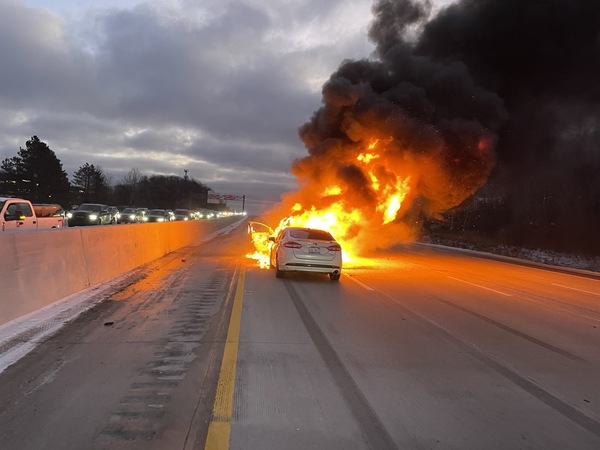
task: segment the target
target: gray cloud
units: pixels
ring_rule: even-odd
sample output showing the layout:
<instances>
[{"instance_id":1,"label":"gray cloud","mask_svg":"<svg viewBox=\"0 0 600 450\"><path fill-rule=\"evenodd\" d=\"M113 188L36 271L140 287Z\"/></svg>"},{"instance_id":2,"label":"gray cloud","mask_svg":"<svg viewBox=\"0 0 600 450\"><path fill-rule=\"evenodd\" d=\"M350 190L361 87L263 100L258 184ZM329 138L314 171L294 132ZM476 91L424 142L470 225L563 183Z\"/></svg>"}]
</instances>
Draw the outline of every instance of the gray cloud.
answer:
<instances>
[{"instance_id":1,"label":"gray cloud","mask_svg":"<svg viewBox=\"0 0 600 450\"><path fill-rule=\"evenodd\" d=\"M344 58L367 56L373 47L367 42L368 6L359 0L348 2L295 2L225 1L160 3L150 2L127 8L101 8L102 2L76 19L23 5L23 1L7 0L0 5L0 119L0 158L11 157L34 133L50 145L71 175L84 161L100 165L117 181L133 166L145 173L182 174L185 167L197 180L226 189L229 184L237 189L254 188L262 181L270 198L295 185L288 168L293 160L306 154L296 130L320 103L320 86Z\"/></svg>"}]
</instances>

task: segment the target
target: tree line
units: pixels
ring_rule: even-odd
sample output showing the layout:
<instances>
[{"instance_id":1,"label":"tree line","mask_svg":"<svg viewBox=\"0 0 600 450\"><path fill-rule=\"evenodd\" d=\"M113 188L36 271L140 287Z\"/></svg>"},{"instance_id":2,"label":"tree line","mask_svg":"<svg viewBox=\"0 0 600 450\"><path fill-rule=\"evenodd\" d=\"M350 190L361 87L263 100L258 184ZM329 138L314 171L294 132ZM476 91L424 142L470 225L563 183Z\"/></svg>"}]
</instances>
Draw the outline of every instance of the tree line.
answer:
<instances>
[{"instance_id":1,"label":"tree line","mask_svg":"<svg viewBox=\"0 0 600 450\"><path fill-rule=\"evenodd\" d=\"M158 175L145 176L134 168L118 183L112 187L109 177L100 166L86 162L77 169L70 180L55 152L44 142L34 135L15 156L4 159L0 166L0 196L11 196L25 198L35 203L57 203L68 209L72 205L83 203L100 203L124 206L140 206L169 209L182 208L190 209L207 208L208 187L202 183L187 177ZM210 205L214 210L216 205Z\"/></svg>"}]
</instances>

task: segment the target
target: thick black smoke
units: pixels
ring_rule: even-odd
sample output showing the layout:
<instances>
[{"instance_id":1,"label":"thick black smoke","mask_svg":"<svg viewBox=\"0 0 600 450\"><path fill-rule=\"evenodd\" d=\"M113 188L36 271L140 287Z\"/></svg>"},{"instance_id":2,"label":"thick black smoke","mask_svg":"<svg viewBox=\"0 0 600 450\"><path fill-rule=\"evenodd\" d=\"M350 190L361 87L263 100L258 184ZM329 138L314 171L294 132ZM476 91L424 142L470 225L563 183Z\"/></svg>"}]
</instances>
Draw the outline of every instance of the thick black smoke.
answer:
<instances>
[{"instance_id":1,"label":"thick black smoke","mask_svg":"<svg viewBox=\"0 0 600 450\"><path fill-rule=\"evenodd\" d=\"M439 61L464 63L479 83L499 94L508 109L509 117L500 130L497 148L498 169L492 181L507 203L506 208L511 220L506 223L507 232L517 236L532 236L532 241L564 249L575 248L598 252L600 245L597 228L600 223L600 6L599 0L464 0L448 8L426 25L415 48L415 53Z\"/></svg>"},{"instance_id":2,"label":"thick black smoke","mask_svg":"<svg viewBox=\"0 0 600 450\"><path fill-rule=\"evenodd\" d=\"M492 178L482 192L501 206L504 215L496 221L495 231L509 238L514 236L545 237L555 244L559 239L566 247L584 243L589 248L598 248L597 226L600 222L600 129L600 0L462 0L431 17L431 2L414 0L378 0L373 7L374 17L369 35L377 47L373 59L343 62L323 88L323 105L298 132L309 152L308 157L296 162L292 170L302 180L309 183L321 177L323 170L354 175L358 202L369 202L369 190L363 186L366 180L347 167L336 167L328 156L333 156L345 166L349 165L343 155L373 136L393 135L395 162L439 160L435 168L424 167L411 206L413 211L432 217L460 203ZM496 163L486 152L495 148ZM437 172L435 180L428 177L428 171Z\"/></svg>"}]
</instances>

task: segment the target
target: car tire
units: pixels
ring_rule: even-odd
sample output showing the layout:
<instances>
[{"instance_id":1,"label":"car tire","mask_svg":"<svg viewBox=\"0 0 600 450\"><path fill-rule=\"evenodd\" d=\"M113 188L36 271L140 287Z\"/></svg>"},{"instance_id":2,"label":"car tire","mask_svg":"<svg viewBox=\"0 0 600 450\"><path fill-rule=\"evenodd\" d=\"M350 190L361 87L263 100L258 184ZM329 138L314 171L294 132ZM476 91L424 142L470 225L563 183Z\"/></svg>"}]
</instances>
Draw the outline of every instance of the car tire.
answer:
<instances>
[{"instance_id":1,"label":"car tire","mask_svg":"<svg viewBox=\"0 0 600 450\"><path fill-rule=\"evenodd\" d=\"M340 278L341 274L340 273L334 274L332 272L329 276L331 281L338 281Z\"/></svg>"},{"instance_id":2,"label":"car tire","mask_svg":"<svg viewBox=\"0 0 600 450\"><path fill-rule=\"evenodd\" d=\"M276 278L283 278L284 276L284 271L280 270L279 267L279 265L277 259L275 263L275 268L276 272L275 274Z\"/></svg>"},{"instance_id":3,"label":"car tire","mask_svg":"<svg viewBox=\"0 0 600 450\"><path fill-rule=\"evenodd\" d=\"M270 254L269 261L269 269L275 269L275 264L274 266L273 261L271 256Z\"/></svg>"}]
</instances>

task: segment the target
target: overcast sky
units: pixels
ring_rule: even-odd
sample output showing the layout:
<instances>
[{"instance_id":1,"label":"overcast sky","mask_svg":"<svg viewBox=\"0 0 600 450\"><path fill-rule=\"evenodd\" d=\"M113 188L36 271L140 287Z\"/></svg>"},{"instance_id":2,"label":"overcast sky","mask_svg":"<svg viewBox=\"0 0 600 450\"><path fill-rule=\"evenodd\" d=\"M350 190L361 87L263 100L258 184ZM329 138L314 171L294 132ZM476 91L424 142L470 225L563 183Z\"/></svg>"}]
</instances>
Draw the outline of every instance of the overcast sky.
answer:
<instances>
[{"instance_id":1,"label":"overcast sky","mask_svg":"<svg viewBox=\"0 0 600 450\"><path fill-rule=\"evenodd\" d=\"M321 86L343 60L369 57L374 47L366 38L371 16L370 0L202 0L0 0L0 159L14 156L31 136L36 135L57 154L69 176L85 162L101 166L116 184L134 167L144 174L184 175L185 168L190 176L221 193L245 194L251 209L277 201L281 193L296 188L289 170L292 160L307 155L296 129L308 120L321 103Z\"/></svg>"}]
</instances>

